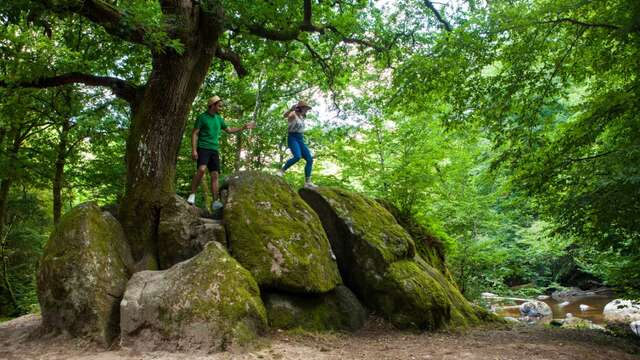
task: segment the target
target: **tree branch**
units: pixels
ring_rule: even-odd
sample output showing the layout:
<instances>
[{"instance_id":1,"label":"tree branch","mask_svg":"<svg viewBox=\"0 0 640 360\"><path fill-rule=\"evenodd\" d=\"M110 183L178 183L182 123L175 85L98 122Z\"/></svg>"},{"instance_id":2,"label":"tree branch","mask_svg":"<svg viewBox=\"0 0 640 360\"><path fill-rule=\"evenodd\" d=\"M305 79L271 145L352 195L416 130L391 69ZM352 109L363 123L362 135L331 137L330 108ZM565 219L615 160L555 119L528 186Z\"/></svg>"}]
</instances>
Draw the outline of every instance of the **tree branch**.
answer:
<instances>
[{"instance_id":1,"label":"tree branch","mask_svg":"<svg viewBox=\"0 0 640 360\"><path fill-rule=\"evenodd\" d=\"M588 23L581 21L569 18L560 18L556 19L539 22L545 24L569 23L571 24L589 28L604 28L614 30L619 30L620 28L619 26L603 23Z\"/></svg>"},{"instance_id":2,"label":"tree branch","mask_svg":"<svg viewBox=\"0 0 640 360\"><path fill-rule=\"evenodd\" d=\"M284 42L298 40L299 35L303 32L305 32L325 34L328 30L338 35L343 43L355 44L371 48L381 52L385 51L385 48L365 39L362 39L346 36L339 31L335 26L331 25L321 26L323 25L316 25L310 22L306 23L303 22L295 28L280 30L274 30L265 28L263 25L257 24L248 25L247 28L250 34L269 40L280 41Z\"/></svg>"},{"instance_id":3,"label":"tree branch","mask_svg":"<svg viewBox=\"0 0 640 360\"><path fill-rule=\"evenodd\" d=\"M217 46L215 56L222 60L230 62L233 66L235 70L239 77L243 77L247 75L248 71L244 67L238 54L228 49L223 49Z\"/></svg>"},{"instance_id":4,"label":"tree branch","mask_svg":"<svg viewBox=\"0 0 640 360\"><path fill-rule=\"evenodd\" d=\"M111 77L98 76L76 72L72 72L67 74L61 75L14 82L7 82L0 79L0 87L33 88L47 88L78 83L90 86L99 86L108 88L117 96L131 103L135 103L142 88L134 85L122 79Z\"/></svg>"},{"instance_id":5,"label":"tree branch","mask_svg":"<svg viewBox=\"0 0 640 360\"><path fill-rule=\"evenodd\" d=\"M251 34L270 40L281 41L289 41L296 40L301 32L310 32L323 33L325 32L325 28L321 26L315 26L312 21L312 5L311 0L304 0L303 7L303 21L294 28L283 30L274 30L266 29L263 25L257 24L252 24L248 26L248 29Z\"/></svg>"},{"instance_id":6,"label":"tree branch","mask_svg":"<svg viewBox=\"0 0 640 360\"><path fill-rule=\"evenodd\" d=\"M431 1L427 0L423 0L425 6L430 9L440 23L444 26L445 30L451 32L453 29L451 25L440 13L435 7Z\"/></svg>"},{"instance_id":7,"label":"tree branch","mask_svg":"<svg viewBox=\"0 0 640 360\"><path fill-rule=\"evenodd\" d=\"M576 162L592 160L599 158L604 157L616 152L615 150L610 150L612 151L609 151L591 156L584 157L580 158L571 158L567 159L567 162Z\"/></svg>"},{"instance_id":8,"label":"tree branch","mask_svg":"<svg viewBox=\"0 0 640 360\"><path fill-rule=\"evenodd\" d=\"M306 42L300 41L305 47L309 52L313 58L317 60L328 79L331 87L334 82L334 77L333 70L324 58L319 54Z\"/></svg>"},{"instance_id":9,"label":"tree branch","mask_svg":"<svg viewBox=\"0 0 640 360\"><path fill-rule=\"evenodd\" d=\"M60 1L46 0L40 0L48 9L57 13L64 13L71 12L82 16L94 23L100 25L110 34L129 42L146 45L151 45L145 41L146 31L142 26L131 24L128 20L127 16L114 6L104 1L98 0L70 1L66 3L60 4Z\"/></svg>"},{"instance_id":10,"label":"tree branch","mask_svg":"<svg viewBox=\"0 0 640 360\"><path fill-rule=\"evenodd\" d=\"M281 41L291 41L296 40L301 33L306 31L309 32L313 32L324 33L324 29L319 28L315 28L313 25L309 26L304 24L300 24L295 28L288 29L282 30L274 30L265 28L263 25L257 24L249 24L247 28L249 32L254 35L268 40Z\"/></svg>"}]
</instances>

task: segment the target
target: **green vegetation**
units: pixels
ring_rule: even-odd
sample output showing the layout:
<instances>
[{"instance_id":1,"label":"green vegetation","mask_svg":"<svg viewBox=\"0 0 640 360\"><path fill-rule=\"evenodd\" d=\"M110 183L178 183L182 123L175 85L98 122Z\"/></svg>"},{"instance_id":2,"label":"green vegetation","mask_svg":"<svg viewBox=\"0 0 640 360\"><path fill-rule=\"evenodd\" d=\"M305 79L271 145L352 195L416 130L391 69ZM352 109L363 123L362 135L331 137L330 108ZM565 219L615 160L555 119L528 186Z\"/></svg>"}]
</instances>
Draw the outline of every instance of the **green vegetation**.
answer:
<instances>
[{"instance_id":1,"label":"green vegetation","mask_svg":"<svg viewBox=\"0 0 640 360\"><path fill-rule=\"evenodd\" d=\"M633 0L592 1L572 0L516 0L431 2L422 0L370 1L286 1L200 1L193 12L147 0L117 1L7 0L0 3L0 317L12 317L36 311L35 275L45 241L65 210L90 199L111 207L126 231L136 262L152 252L159 206L170 192L187 196L194 167L190 154L189 130L211 94L225 98L224 116L230 126L255 120L257 129L221 138L222 176L244 169L274 172L289 156L285 143L286 123L281 114L301 97L315 104L305 137L315 157L314 183L358 191L394 206L396 219L415 219L415 225L400 221L405 228L421 232L420 240L441 239L435 253L416 243L416 250L432 267L440 268L443 254L450 274L464 296L473 300L482 292L534 294L551 287L606 285L634 298L640 296L640 86L640 2ZM302 165L295 165L284 179L295 187L302 183ZM202 14L197 23L186 14ZM200 191L198 205L206 205Z\"/></svg>"}]
</instances>

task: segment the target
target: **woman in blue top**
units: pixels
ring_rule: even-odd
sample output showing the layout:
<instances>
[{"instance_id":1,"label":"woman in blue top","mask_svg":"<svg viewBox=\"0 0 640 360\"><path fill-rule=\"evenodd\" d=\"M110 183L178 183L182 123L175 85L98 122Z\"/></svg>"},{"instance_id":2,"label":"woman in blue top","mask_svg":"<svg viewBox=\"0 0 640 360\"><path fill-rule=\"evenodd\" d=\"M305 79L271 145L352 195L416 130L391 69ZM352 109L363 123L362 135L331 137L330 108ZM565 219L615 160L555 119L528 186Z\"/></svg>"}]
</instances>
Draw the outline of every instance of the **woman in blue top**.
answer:
<instances>
[{"instance_id":1,"label":"woman in blue top","mask_svg":"<svg viewBox=\"0 0 640 360\"><path fill-rule=\"evenodd\" d=\"M313 163L313 158L311 153L305 143L303 134L305 129L305 125L304 121L307 113L311 108L305 101L300 101L283 115L288 119L288 135L287 140L288 146L292 153L293 157L287 161L282 169L278 173L279 176L283 176L285 171L300 160L302 157L306 161L305 170L305 187L314 188L317 186L311 182L311 175Z\"/></svg>"}]
</instances>

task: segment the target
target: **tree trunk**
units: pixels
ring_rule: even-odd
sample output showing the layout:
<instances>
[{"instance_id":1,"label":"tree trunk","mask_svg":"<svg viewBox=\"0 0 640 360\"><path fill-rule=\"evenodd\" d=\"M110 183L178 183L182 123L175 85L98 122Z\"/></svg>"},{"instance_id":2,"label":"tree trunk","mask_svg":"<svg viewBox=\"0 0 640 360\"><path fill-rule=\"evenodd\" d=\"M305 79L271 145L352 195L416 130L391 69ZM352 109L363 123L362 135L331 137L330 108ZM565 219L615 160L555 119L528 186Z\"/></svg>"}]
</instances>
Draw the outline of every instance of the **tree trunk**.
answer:
<instances>
[{"instance_id":1,"label":"tree trunk","mask_svg":"<svg viewBox=\"0 0 640 360\"><path fill-rule=\"evenodd\" d=\"M61 216L62 208L62 198L61 194L64 181L64 168L66 161L68 142L68 135L72 125L68 119L65 119L62 125L61 131L59 135L59 140L55 165L55 170L53 182L53 211L54 225L58 224Z\"/></svg>"},{"instance_id":2,"label":"tree trunk","mask_svg":"<svg viewBox=\"0 0 640 360\"><path fill-rule=\"evenodd\" d=\"M5 251L7 245L7 241L10 230L11 224L5 235L0 232L0 258L2 262L2 273L3 285L7 290L9 297L14 308L14 312L17 312L18 308L18 304L9 277L8 270L7 257Z\"/></svg>"},{"instance_id":3,"label":"tree trunk","mask_svg":"<svg viewBox=\"0 0 640 360\"><path fill-rule=\"evenodd\" d=\"M4 229L6 222L8 200L10 189L14 181L15 175L15 163L17 160L17 155L22 144L20 137L20 132L16 129L12 130L13 136L13 141L8 154L8 164L4 178L0 182L0 236L4 235Z\"/></svg>"},{"instance_id":4,"label":"tree trunk","mask_svg":"<svg viewBox=\"0 0 640 360\"><path fill-rule=\"evenodd\" d=\"M236 172L240 171L242 164L242 151L243 141L242 136L239 132L237 135L236 133L236 142L235 147L236 153L234 167L234 171Z\"/></svg>"},{"instance_id":5,"label":"tree trunk","mask_svg":"<svg viewBox=\"0 0 640 360\"><path fill-rule=\"evenodd\" d=\"M0 236L4 235L6 220L7 207L9 191L13 182L12 179L6 178L0 181Z\"/></svg>"},{"instance_id":6,"label":"tree trunk","mask_svg":"<svg viewBox=\"0 0 640 360\"><path fill-rule=\"evenodd\" d=\"M389 186L388 187L387 178L385 161L384 144L380 128L384 125L375 124L374 129L376 136L377 144L378 148L377 149L379 160L381 180L383 186L382 189L383 193L387 194Z\"/></svg>"},{"instance_id":7,"label":"tree trunk","mask_svg":"<svg viewBox=\"0 0 640 360\"><path fill-rule=\"evenodd\" d=\"M199 43L185 50L183 54L154 54L153 69L143 95L139 102L132 107L132 123L126 149L127 175L125 195L120 211L121 221L131 246L134 258L138 263L137 269L157 269L157 229L160 211L165 199L175 193L175 183L176 163L180 144L192 103L205 77L214 53L209 48L206 52L204 44Z\"/></svg>"}]
</instances>

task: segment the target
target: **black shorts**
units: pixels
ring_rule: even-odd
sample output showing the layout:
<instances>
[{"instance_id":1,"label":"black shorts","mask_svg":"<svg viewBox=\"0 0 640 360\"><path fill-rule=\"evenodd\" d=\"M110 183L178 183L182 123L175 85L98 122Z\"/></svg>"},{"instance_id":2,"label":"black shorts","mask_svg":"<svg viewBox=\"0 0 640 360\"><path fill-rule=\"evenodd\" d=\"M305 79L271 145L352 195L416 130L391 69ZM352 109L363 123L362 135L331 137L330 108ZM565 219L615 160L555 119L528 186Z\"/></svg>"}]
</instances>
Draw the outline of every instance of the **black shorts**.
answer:
<instances>
[{"instance_id":1,"label":"black shorts","mask_svg":"<svg viewBox=\"0 0 640 360\"><path fill-rule=\"evenodd\" d=\"M201 148L197 148L198 157L197 164L199 169L202 165L206 165L210 172L214 171L219 172L220 170L220 161L219 154L217 150L213 150Z\"/></svg>"}]
</instances>

